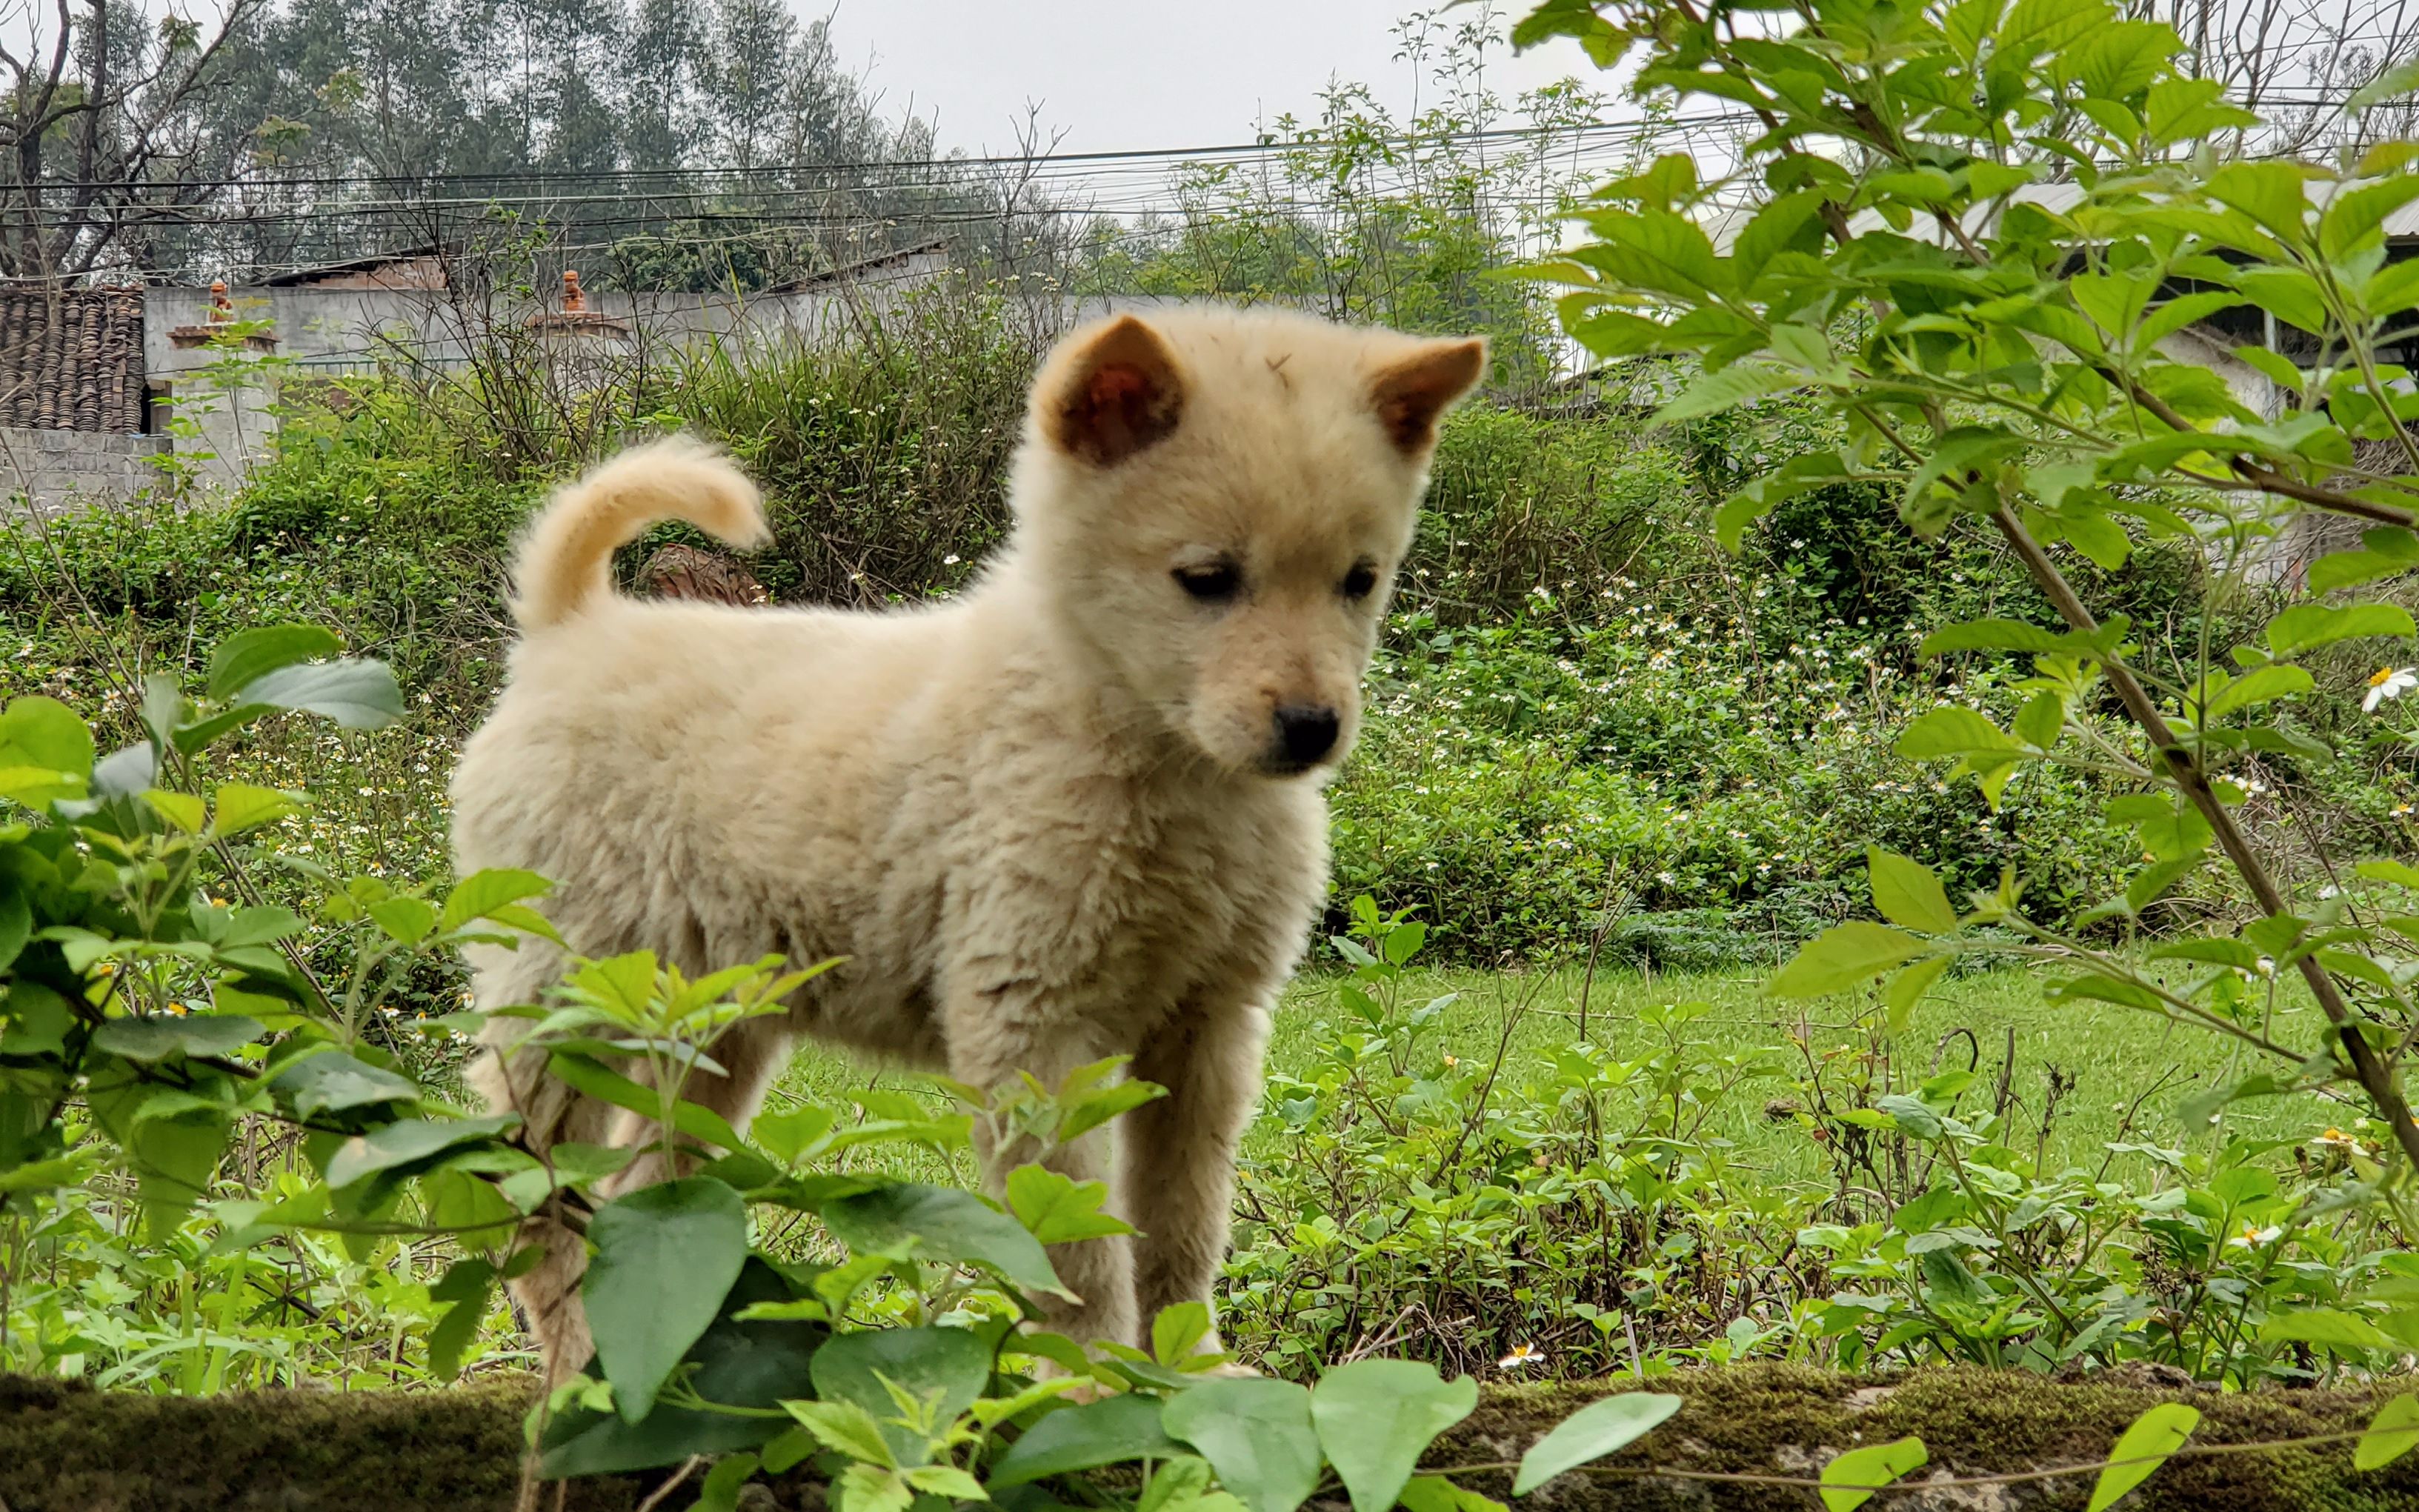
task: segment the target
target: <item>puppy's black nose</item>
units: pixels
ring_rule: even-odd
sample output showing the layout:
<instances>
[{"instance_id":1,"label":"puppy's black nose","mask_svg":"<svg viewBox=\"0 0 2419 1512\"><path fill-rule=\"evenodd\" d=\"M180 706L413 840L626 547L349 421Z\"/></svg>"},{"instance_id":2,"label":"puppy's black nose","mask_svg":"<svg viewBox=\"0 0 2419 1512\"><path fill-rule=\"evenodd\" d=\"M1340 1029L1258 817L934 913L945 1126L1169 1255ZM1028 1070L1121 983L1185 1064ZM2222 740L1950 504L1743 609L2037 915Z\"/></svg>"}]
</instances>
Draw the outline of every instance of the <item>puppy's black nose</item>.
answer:
<instances>
[{"instance_id":1,"label":"puppy's black nose","mask_svg":"<svg viewBox=\"0 0 2419 1512\"><path fill-rule=\"evenodd\" d=\"M1307 767L1326 756L1335 746L1340 729L1339 716L1333 708L1315 705L1281 705L1274 712L1277 748L1285 763L1295 767Z\"/></svg>"}]
</instances>

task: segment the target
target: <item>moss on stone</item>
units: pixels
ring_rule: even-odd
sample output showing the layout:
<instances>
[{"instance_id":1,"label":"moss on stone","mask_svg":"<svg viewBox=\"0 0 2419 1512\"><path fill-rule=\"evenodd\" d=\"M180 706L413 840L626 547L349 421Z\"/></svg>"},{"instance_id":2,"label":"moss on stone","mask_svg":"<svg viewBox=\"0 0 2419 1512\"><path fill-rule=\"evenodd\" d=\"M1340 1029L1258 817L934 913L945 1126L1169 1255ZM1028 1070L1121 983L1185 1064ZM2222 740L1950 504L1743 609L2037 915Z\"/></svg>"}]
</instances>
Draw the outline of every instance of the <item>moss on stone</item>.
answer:
<instances>
[{"instance_id":1,"label":"moss on stone","mask_svg":"<svg viewBox=\"0 0 2419 1512\"><path fill-rule=\"evenodd\" d=\"M525 1381L430 1392L277 1391L193 1397L97 1392L79 1385L0 1376L0 1497L11 1512L501 1512L513 1505L518 1485L523 1417L532 1398ZM566 1499L566 1512L625 1512L643 1495L636 1479L586 1482Z\"/></svg>"},{"instance_id":2,"label":"moss on stone","mask_svg":"<svg viewBox=\"0 0 2419 1512\"><path fill-rule=\"evenodd\" d=\"M0 1497L11 1512L161 1512L223 1508L288 1512L501 1512L515 1502L529 1385L512 1381L438 1392L273 1392L193 1399L92 1391L79 1386L0 1377ZM2021 1472L2098 1460L2138 1412L2159 1400L2188 1399L2205 1414L2196 1444L2247 1443L2360 1430L2392 1389L2231 1394L2103 1380L2071 1382L1977 1370L1937 1370L1876 1381L1770 1364L1681 1374L1650 1383L1687 1399L1677 1417L1611 1463L1626 1468L1809 1475L1844 1448L1918 1434L1933 1458L1914 1478ZM2166 1465L2127 1503L2128 1512L2408 1512L2419 1508L2419 1455L2373 1474L2352 1472L2348 1443L2320 1447L2182 1458ZM1711 1509L1806 1509L1817 1504L1806 1489L1571 1473L1543 1488L1523 1504L1553 1512L1707 1512ZM1489 1389L1473 1417L1449 1434L1430 1458L1434 1465L1511 1461L1568 1412L1629 1381ZM2016 1485L1913 1491L1876 1500L1875 1512L2020 1512L2083 1507L2092 1482L2088 1473ZM657 1477L610 1477L575 1483L565 1493L565 1512L629 1512ZM821 1495L794 1481L749 1501L756 1506L820 1507ZM1470 1476L1472 1487L1504 1497L1508 1473Z\"/></svg>"}]
</instances>

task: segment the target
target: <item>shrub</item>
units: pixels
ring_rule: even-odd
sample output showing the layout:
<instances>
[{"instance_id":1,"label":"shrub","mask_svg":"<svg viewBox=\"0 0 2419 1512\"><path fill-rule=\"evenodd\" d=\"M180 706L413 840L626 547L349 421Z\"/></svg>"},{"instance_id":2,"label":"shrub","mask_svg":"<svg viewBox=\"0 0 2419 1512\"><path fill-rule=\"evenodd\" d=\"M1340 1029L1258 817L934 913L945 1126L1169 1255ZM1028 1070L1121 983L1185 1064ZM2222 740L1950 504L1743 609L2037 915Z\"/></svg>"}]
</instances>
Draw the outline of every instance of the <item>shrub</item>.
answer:
<instances>
[{"instance_id":1,"label":"shrub","mask_svg":"<svg viewBox=\"0 0 2419 1512\"><path fill-rule=\"evenodd\" d=\"M2011 706L2005 679L1987 668L1948 687L1895 666L1891 636L1834 623L1767 661L1750 622L1705 610L1628 584L1612 589L1613 624L1568 627L1533 618L1493 628L1444 629L1423 618L1402 626L1375 673L1376 715L1334 797L1336 888L1416 909L1448 957L1477 962L1585 952L1601 922L1612 954L1676 969L1776 957L1796 940L1857 909L1865 841L1881 837L1942 867L1961 884L1987 887L2013 865L2047 907L2069 918L2123 873L2132 852L2122 831L2100 816L2101 789L2072 774L2029 773L1999 810L1893 754L1884 734L1893 721L1949 698Z\"/></svg>"}]
</instances>

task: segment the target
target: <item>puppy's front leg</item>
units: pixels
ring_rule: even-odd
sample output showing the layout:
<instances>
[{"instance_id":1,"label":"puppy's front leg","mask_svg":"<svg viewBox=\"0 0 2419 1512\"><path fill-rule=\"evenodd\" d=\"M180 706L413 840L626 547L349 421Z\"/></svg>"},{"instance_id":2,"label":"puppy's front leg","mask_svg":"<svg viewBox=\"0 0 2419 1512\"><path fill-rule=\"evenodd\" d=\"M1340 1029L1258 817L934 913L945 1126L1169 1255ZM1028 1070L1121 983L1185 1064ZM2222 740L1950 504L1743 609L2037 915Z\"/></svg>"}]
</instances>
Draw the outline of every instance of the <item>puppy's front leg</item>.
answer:
<instances>
[{"instance_id":1,"label":"puppy's front leg","mask_svg":"<svg viewBox=\"0 0 2419 1512\"><path fill-rule=\"evenodd\" d=\"M1190 1004L1147 1040L1132 1070L1134 1075L1168 1088L1168 1096L1143 1105L1119 1119L1120 1212L1142 1232L1135 1243L1139 1345L1148 1348L1149 1328L1161 1308L1187 1302L1210 1303L1228 1241L1237 1146L1260 1092L1262 1057L1269 1030L1269 1011L1255 1000ZM1222 1348L1214 1333L1205 1347Z\"/></svg>"},{"instance_id":2,"label":"puppy's front leg","mask_svg":"<svg viewBox=\"0 0 2419 1512\"><path fill-rule=\"evenodd\" d=\"M1011 1081L1022 1072L1055 1088L1071 1071L1112 1055L1086 1025L1055 1018L1014 989L976 994L948 1012L948 1067L951 1078L986 1090ZM1125 1343L1136 1335L1132 1254L1126 1238L1111 1237L1049 1246L1048 1255L1062 1282L1080 1301L1043 1298L1045 1326L1086 1345L1102 1339ZM1034 1161L1080 1183L1104 1179L1108 1163L1104 1131L1095 1131L1071 1143L1043 1151L1023 1138L995 1149L978 1119L977 1149L991 1195L1000 1196L1007 1173Z\"/></svg>"}]
</instances>

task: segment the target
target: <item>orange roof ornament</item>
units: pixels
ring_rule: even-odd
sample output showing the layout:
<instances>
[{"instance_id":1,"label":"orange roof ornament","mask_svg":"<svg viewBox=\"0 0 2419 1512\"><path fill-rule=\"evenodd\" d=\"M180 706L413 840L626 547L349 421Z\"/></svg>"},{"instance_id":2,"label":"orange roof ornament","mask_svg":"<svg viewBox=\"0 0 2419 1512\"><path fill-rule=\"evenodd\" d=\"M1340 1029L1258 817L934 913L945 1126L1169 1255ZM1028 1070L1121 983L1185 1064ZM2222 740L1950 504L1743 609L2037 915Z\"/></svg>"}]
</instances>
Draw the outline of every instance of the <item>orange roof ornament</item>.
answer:
<instances>
[{"instance_id":1,"label":"orange roof ornament","mask_svg":"<svg viewBox=\"0 0 2419 1512\"><path fill-rule=\"evenodd\" d=\"M577 270L565 270L562 276L562 287L559 310L541 309L528 318L527 326L539 334L559 337L581 336L626 342L632 336L630 322L591 308Z\"/></svg>"},{"instance_id":2,"label":"orange roof ornament","mask_svg":"<svg viewBox=\"0 0 2419 1512\"><path fill-rule=\"evenodd\" d=\"M172 347L180 349L193 349L220 346L235 338L228 328L236 327L239 319L226 282L215 279L209 286L210 301L202 322L173 327L168 333ZM274 351L279 340L264 319L240 334L240 346L254 352Z\"/></svg>"}]
</instances>

